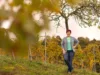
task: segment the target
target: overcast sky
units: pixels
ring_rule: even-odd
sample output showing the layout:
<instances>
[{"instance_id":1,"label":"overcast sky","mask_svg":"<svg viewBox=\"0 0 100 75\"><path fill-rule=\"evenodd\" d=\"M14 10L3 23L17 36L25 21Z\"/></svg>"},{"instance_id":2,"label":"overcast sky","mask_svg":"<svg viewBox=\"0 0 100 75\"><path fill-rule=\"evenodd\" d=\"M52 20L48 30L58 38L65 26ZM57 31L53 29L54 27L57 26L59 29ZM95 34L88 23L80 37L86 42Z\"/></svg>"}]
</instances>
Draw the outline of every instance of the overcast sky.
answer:
<instances>
[{"instance_id":1,"label":"overcast sky","mask_svg":"<svg viewBox=\"0 0 100 75\"><path fill-rule=\"evenodd\" d=\"M81 28L75 20L71 17L69 20L69 27L72 31L72 36L76 37L77 38L82 36L83 37L88 37L90 40L95 39L100 40L100 29L98 29L98 28L94 26L95 27L91 27L83 28L85 27ZM66 31L63 19L61 22L61 27L57 28L57 29L56 31L55 23L53 22L50 27L50 29L47 33L47 35L54 36L58 35L62 37L61 38L65 37L66 35L65 31ZM42 34L40 35L45 35L45 31L44 31L40 33Z\"/></svg>"}]
</instances>

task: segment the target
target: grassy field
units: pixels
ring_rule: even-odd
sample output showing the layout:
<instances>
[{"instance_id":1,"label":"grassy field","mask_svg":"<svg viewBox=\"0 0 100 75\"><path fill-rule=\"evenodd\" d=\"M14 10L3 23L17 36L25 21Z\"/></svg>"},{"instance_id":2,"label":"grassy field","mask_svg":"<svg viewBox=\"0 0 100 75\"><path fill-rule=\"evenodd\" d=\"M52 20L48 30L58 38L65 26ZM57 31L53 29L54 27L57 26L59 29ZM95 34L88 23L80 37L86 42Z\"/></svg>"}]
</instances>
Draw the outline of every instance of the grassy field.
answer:
<instances>
[{"instance_id":1,"label":"grassy field","mask_svg":"<svg viewBox=\"0 0 100 75\"><path fill-rule=\"evenodd\" d=\"M10 57L0 56L0 75L69 75L67 74L67 70L66 66L62 65L52 64L46 63L35 61L31 61L31 62L27 60L23 59L17 59L16 61L12 61ZM74 73L73 75L100 75L100 74L91 72L87 70L80 70L82 69L78 70L76 70L75 68Z\"/></svg>"}]
</instances>

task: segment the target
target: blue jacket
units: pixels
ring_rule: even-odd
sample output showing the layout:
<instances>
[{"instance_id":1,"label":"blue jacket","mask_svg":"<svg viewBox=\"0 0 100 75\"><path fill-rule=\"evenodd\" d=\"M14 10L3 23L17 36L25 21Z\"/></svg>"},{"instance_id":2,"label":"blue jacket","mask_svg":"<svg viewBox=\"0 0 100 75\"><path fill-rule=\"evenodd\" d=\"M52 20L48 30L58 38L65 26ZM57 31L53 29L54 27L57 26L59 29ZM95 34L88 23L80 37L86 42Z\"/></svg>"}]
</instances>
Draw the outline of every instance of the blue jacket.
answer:
<instances>
[{"instance_id":1,"label":"blue jacket","mask_svg":"<svg viewBox=\"0 0 100 75\"><path fill-rule=\"evenodd\" d=\"M72 47L74 52L75 52L75 48L74 50L73 46L77 45L75 46L77 46L79 42L77 39L71 36L71 45ZM66 39L68 37L64 37L62 40L61 45L63 49L67 51L67 43L68 43Z\"/></svg>"}]
</instances>

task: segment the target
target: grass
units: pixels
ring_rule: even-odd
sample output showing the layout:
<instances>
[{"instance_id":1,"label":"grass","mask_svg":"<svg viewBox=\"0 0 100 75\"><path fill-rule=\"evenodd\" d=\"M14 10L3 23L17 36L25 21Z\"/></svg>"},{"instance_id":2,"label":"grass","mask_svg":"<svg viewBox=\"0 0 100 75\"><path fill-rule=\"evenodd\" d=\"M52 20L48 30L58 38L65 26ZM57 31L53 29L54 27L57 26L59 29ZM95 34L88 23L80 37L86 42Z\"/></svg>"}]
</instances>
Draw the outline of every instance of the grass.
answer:
<instances>
[{"instance_id":1,"label":"grass","mask_svg":"<svg viewBox=\"0 0 100 75\"><path fill-rule=\"evenodd\" d=\"M10 57L0 56L0 75L69 75L67 73L67 69L65 65L61 65L53 64L45 63L37 61L32 61L30 62L29 60L21 59L17 59L16 61L12 61L12 59ZM100 74L86 70L80 70L82 69L79 70L75 69L74 71L74 75L100 75Z\"/></svg>"}]
</instances>

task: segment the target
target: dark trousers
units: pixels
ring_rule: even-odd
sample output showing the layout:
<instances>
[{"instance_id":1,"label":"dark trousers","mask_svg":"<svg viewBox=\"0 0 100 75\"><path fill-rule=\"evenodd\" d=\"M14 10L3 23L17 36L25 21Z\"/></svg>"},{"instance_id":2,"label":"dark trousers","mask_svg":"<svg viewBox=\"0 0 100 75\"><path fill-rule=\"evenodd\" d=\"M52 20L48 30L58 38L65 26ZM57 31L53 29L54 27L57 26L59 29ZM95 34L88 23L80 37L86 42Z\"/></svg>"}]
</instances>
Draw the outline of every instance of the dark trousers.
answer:
<instances>
[{"instance_id":1,"label":"dark trousers","mask_svg":"<svg viewBox=\"0 0 100 75\"><path fill-rule=\"evenodd\" d=\"M64 55L64 60L68 67L68 72L72 72L73 69L72 64L73 59L74 55L74 53L72 49L71 51L67 51Z\"/></svg>"}]
</instances>

